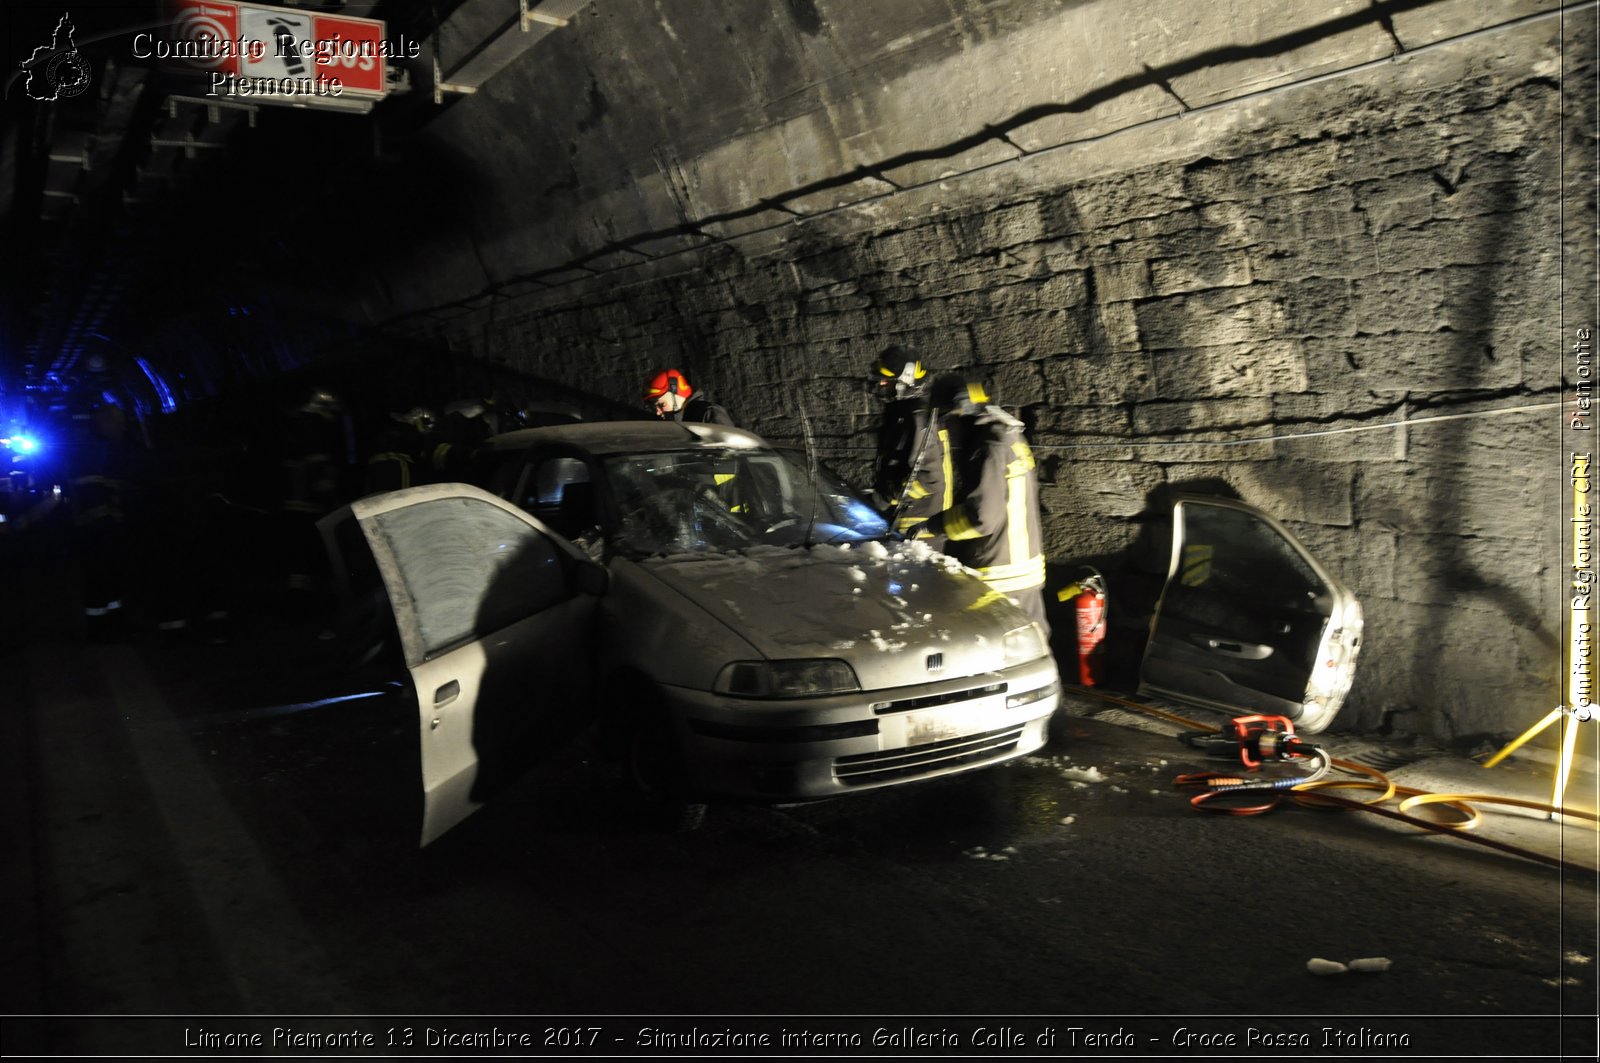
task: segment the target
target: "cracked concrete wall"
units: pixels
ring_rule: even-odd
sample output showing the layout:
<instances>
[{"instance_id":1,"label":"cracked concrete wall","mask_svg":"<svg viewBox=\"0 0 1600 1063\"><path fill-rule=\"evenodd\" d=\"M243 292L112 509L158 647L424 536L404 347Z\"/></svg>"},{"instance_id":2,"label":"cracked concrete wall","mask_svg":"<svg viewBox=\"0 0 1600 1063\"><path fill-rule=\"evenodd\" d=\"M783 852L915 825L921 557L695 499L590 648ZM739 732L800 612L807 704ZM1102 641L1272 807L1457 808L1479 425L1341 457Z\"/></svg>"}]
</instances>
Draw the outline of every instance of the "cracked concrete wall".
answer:
<instances>
[{"instance_id":1,"label":"cracked concrete wall","mask_svg":"<svg viewBox=\"0 0 1600 1063\"><path fill-rule=\"evenodd\" d=\"M1083 560L1112 569L1135 600L1166 561L1147 542L1163 493L1196 482L1226 489L1284 520L1365 603L1368 638L1341 728L1393 727L1453 741L1516 733L1562 699L1564 456L1559 410L1516 411L1562 399L1564 322L1594 322L1592 232L1594 17L1537 17L1556 3L1395 2L1190 5L1014 2L868 5L792 0L779 13L731 3L690 24L670 4L609 6L573 23L568 40L429 128L441 150L476 174L467 232L391 262L374 316L461 353L585 390L599 408L630 404L646 371L673 363L769 438L798 442L807 416L826 458L844 473L865 473L877 412L864 384L870 357L890 340L917 345L937 367L978 372L1028 423L1042 463L1049 557L1059 583ZM575 115L517 119L560 79Z\"/></svg>"}]
</instances>

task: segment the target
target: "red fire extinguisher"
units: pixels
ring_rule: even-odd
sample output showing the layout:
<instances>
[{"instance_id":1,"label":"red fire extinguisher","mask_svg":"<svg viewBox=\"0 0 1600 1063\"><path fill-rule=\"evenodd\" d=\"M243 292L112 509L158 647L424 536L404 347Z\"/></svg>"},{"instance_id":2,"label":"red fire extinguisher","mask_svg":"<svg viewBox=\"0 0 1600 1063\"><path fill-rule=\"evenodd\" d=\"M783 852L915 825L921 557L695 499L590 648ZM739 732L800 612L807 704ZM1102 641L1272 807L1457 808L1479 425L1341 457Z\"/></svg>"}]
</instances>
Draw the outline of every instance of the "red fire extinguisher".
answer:
<instances>
[{"instance_id":1,"label":"red fire extinguisher","mask_svg":"<svg viewBox=\"0 0 1600 1063\"><path fill-rule=\"evenodd\" d=\"M1075 600L1074 607L1076 622L1078 682L1087 687L1100 685L1104 678L1106 616L1108 600L1103 577L1097 570L1088 569L1093 574L1058 591L1057 601Z\"/></svg>"}]
</instances>

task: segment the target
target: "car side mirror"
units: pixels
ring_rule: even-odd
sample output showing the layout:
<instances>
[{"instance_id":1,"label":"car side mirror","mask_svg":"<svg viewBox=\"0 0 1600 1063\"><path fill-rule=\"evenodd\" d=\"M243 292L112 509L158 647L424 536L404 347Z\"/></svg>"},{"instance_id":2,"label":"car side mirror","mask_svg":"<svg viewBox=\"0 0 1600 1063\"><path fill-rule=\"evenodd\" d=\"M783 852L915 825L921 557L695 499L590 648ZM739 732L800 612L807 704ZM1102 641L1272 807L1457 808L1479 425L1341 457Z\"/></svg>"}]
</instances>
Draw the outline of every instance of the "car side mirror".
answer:
<instances>
[{"instance_id":1,"label":"car side mirror","mask_svg":"<svg viewBox=\"0 0 1600 1063\"><path fill-rule=\"evenodd\" d=\"M574 574L574 584L580 592L596 596L602 596L608 593L611 578L609 569L599 562L585 559L577 561Z\"/></svg>"}]
</instances>

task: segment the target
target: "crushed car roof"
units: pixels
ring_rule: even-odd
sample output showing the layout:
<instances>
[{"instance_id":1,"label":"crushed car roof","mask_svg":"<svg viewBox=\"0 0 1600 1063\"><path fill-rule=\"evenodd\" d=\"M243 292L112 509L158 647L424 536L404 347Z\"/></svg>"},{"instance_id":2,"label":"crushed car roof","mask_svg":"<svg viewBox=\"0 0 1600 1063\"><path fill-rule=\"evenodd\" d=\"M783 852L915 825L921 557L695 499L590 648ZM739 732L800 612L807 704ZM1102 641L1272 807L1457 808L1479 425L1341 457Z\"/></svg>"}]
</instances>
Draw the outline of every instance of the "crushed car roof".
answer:
<instances>
[{"instance_id":1,"label":"crushed car roof","mask_svg":"<svg viewBox=\"0 0 1600 1063\"><path fill-rule=\"evenodd\" d=\"M595 454L603 454L709 446L755 447L767 445L759 436L745 430L710 424L638 420L632 421L588 422L523 429L497 435L486 441L484 448L494 450L516 450L543 443L561 443L575 446Z\"/></svg>"}]
</instances>

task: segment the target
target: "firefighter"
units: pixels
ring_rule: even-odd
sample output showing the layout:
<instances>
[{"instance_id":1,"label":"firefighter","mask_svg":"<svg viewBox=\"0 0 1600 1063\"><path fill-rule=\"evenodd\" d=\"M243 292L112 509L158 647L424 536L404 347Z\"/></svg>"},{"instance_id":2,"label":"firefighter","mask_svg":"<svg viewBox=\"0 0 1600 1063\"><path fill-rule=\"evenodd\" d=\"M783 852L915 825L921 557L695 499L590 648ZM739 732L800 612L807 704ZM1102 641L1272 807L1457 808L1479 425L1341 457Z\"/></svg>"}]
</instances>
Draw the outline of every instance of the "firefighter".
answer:
<instances>
[{"instance_id":1,"label":"firefighter","mask_svg":"<svg viewBox=\"0 0 1600 1063\"><path fill-rule=\"evenodd\" d=\"M943 377L930 389L934 407L952 406L942 422L948 432L956 483L954 503L929 519L925 530L948 539L943 551L976 571L992 590L1011 599L1050 636L1042 592L1046 574L1035 462L1020 420L993 404L982 385Z\"/></svg>"},{"instance_id":2,"label":"firefighter","mask_svg":"<svg viewBox=\"0 0 1600 1063\"><path fill-rule=\"evenodd\" d=\"M406 488L430 481L426 453L432 449L431 440L438 420L429 408L418 406L403 412L390 412L386 425L376 433L374 450L367 459L363 489L365 495Z\"/></svg>"},{"instance_id":3,"label":"firefighter","mask_svg":"<svg viewBox=\"0 0 1600 1063\"><path fill-rule=\"evenodd\" d=\"M470 478L474 455L483 442L495 434L494 420L488 402L476 399L453 400L445 406L437 441L428 450L428 462L431 476L438 482L462 481Z\"/></svg>"},{"instance_id":4,"label":"firefighter","mask_svg":"<svg viewBox=\"0 0 1600 1063\"><path fill-rule=\"evenodd\" d=\"M724 407L713 403L702 393L696 392L679 369L668 369L654 375L645 385L644 400L651 406L658 418L693 423L707 423L736 427L735 421Z\"/></svg>"},{"instance_id":5,"label":"firefighter","mask_svg":"<svg viewBox=\"0 0 1600 1063\"><path fill-rule=\"evenodd\" d=\"M886 348L874 362L873 373L877 393L886 405L879 430L873 488L880 507L898 532L903 533L953 505L954 478L951 471L948 434L927 399L927 367L913 348L895 345Z\"/></svg>"}]
</instances>

